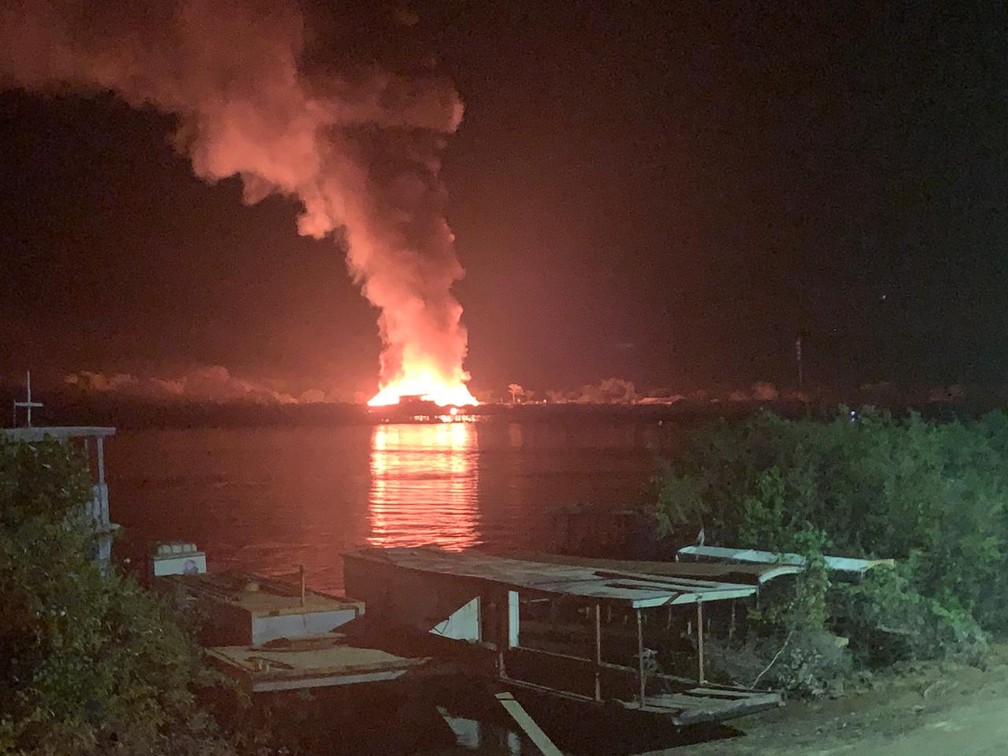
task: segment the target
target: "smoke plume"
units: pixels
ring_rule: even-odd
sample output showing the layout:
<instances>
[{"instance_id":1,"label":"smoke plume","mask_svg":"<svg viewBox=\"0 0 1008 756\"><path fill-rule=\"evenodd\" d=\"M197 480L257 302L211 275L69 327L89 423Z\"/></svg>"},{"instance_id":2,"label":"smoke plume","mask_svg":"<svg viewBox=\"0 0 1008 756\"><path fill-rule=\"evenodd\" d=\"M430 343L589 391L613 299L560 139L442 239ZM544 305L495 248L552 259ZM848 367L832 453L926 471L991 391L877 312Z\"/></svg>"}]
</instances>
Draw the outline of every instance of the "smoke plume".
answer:
<instances>
[{"instance_id":1,"label":"smoke plume","mask_svg":"<svg viewBox=\"0 0 1008 756\"><path fill-rule=\"evenodd\" d=\"M446 136L456 131L463 109L453 85L434 74L407 77L371 68L324 78L307 74L300 65L306 41L305 19L297 6L283 0L171 0L112 3L64 0L8 0L0 10L0 87L45 92L113 92L135 108L151 107L177 117L176 147L190 159L195 174L209 182L240 175L245 201L252 204L275 192L297 198L302 206L297 231L316 238L333 235L346 244L348 269L366 298L380 310L379 329L383 346L380 384L387 386L421 374L435 383L464 387L467 334L460 322L462 309L450 289L462 275L444 213L445 192L438 173Z\"/></svg>"}]
</instances>

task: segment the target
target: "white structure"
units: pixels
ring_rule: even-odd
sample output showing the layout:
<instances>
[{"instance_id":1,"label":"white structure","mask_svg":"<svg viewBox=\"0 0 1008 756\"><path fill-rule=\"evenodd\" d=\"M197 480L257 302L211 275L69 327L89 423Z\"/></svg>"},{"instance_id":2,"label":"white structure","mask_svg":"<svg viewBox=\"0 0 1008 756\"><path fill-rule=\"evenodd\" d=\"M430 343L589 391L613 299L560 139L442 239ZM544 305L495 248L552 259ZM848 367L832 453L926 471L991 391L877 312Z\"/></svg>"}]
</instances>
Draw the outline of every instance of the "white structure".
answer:
<instances>
[{"instance_id":1,"label":"white structure","mask_svg":"<svg viewBox=\"0 0 1008 756\"><path fill-rule=\"evenodd\" d=\"M193 546L193 553L177 553L184 572L171 574L157 581L156 586L160 591L179 586L200 605L205 614L204 641L209 645L261 646L277 639L303 639L324 636L363 614L365 605L359 601L319 593L281 581L259 576L236 573L184 573L185 560L193 560L193 555L198 553Z\"/></svg>"},{"instance_id":2,"label":"white structure","mask_svg":"<svg viewBox=\"0 0 1008 756\"><path fill-rule=\"evenodd\" d=\"M205 553L197 550L195 543L170 543L158 544L150 559L151 577L162 577L168 575L204 574L207 570Z\"/></svg>"}]
</instances>

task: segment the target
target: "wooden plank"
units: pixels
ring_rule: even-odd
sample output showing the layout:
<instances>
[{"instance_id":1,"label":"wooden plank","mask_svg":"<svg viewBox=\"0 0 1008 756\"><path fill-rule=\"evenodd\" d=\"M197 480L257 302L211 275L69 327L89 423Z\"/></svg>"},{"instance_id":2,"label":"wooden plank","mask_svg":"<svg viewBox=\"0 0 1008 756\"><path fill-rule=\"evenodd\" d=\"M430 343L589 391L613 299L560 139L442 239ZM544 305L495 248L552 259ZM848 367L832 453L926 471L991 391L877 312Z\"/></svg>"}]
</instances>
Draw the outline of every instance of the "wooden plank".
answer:
<instances>
[{"instance_id":1,"label":"wooden plank","mask_svg":"<svg viewBox=\"0 0 1008 756\"><path fill-rule=\"evenodd\" d=\"M298 690L325 687L334 687L385 682L391 682L405 674L405 669L395 672L385 672L363 673L352 675L337 674L329 675L316 675L309 677L261 677L255 674L249 675L246 685L251 685L252 693L275 692L289 690Z\"/></svg>"},{"instance_id":2,"label":"wooden plank","mask_svg":"<svg viewBox=\"0 0 1008 756\"><path fill-rule=\"evenodd\" d=\"M734 700L718 699L687 695L680 693L668 693L648 696L646 700L648 706L667 708L697 709L712 710L730 709L738 702Z\"/></svg>"},{"instance_id":3,"label":"wooden plank","mask_svg":"<svg viewBox=\"0 0 1008 756\"><path fill-rule=\"evenodd\" d=\"M781 702L779 697L767 695L763 700L740 701L731 706L725 706L714 708L685 708L677 714L672 716L672 721L679 725L687 725L713 721L722 721L726 719L743 716L779 706Z\"/></svg>"},{"instance_id":4,"label":"wooden plank","mask_svg":"<svg viewBox=\"0 0 1008 756\"><path fill-rule=\"evenodd\" d=\"M541 728L524 709L510 692L502 692L495 695L505 709L528 736L544 756L564 756Z\"/></svg>"},{"instance_id":5,"label":"wooden plank","mask_svg":"<svg viewBox=\"0 0 1008 756\"><path fill-rule=\"evenodd\" d=\"M695 680L690 680L686 678L675 678L689 684L690 689L718 691L731 691L758 694L766 693L768 691L763 691L744 688L737 685L726 684L722 684L711 681L705 681L703 685L697 685Z\"/></svg>"},{"instance_id":6,"label":"wooden plank","mask_svg":"<svg viewBox=\"0 0 1008 756\"><path fill-rule=\"evenodd\" d=\"M763 691L750 691L739 689L729 689L725 688L719 689L715 689L707 687L698 687L684 691L685 695L695 695L705 697L737 698L742 699L747 698L760 697L768 694Z\"/></svg>"},{"instance_id":7,"label":"wooden plank","mask_svg":"<svg viewBox=\"0 0 1008 756\"><path fill-rule=\"evenodd\" d=\"M508 678L505 682L507 686L533 691L544 695L551 696L573 701L593 704L597 703L590 697L569 691L553 688L514 678Z\"/></svg>"}]
</instances>

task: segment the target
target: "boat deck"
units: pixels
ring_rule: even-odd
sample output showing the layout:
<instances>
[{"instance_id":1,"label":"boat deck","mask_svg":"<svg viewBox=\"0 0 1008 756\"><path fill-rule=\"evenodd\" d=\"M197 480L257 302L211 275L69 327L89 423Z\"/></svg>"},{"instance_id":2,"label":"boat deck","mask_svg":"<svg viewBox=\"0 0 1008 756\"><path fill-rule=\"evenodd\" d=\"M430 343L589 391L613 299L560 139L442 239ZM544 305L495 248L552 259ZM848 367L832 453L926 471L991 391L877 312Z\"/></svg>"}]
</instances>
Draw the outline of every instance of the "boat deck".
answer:
<instances>
[{"instance_id":1,"label":"boat deck","mask_svg":"<svg viewBox=\"0 0 1008 756\"><path fill-rule=\"evenodd\" d=\"M156 589L163 591L180 590L201 606L208 617L201 634L203 643L209 646L263 645L279 638L303 638L324 635L360 616L364 610L364 602L303 590L299 586L264 577L235 573L211 573L191 575L170 575L156 578Z\"/></svg>"},{"instance_id":2,"label":"boat deck","mask_svg":"<svg viewBox=\"0 0 1008 756\"><path fill-rule=\"evenodd\" d=\"M241 573L212 573L196 575L168 576L162 579L181 583L187 592L197 597L229 604L253 617L270 617L302 614L308 612L332 612L349 610L355 616L363 612L365 606L361 601L305 590L303 603L299 586L271 578Z\"/></svg>"},{"instance_id":3,"label":"boat deck","mask_svg":"<svg viewBox=\"0 0 1008 756\"><path fill-rule=\"evenodd\" d=\"M322 636L305 639L274 641L264 646L232 646L214 647L207 650L210 660L223 671L236 679L253 693L391 681L430 662L430 657L405 657L381 650L353 645L342 634L332 633Z\"/></svg>"}]
</instances>

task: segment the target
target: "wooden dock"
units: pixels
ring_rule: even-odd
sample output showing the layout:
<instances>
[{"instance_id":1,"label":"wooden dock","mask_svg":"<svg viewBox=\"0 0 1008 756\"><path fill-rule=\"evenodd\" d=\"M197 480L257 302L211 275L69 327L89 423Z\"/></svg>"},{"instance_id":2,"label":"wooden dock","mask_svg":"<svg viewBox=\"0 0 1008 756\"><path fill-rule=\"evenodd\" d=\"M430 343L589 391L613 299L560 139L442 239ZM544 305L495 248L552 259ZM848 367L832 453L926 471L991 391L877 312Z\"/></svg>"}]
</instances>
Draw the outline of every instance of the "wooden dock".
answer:
<instances>
[{"instance_id":1,"label":"wooden dock","mask_svg":"<svg viewBox=\"0 0 1008 756\"><path fill-rule=\"evenodd\" d=\"M513 689L596 707L610 701L625 709L664 717L677 725L723 720L782 705L779 694L711 684L704 679L704 607L754 596L764 575L795 573L794 566L716 567L654 562L648 572L635 563L610 560L569 559L558 555L540 559L502 556L475 551L449 552L433 548L367 548L343 554L347 591L366 602L370 621L411 628L478 644L493 650L496 657L495 671L497 682ZM591 643L580 655L528 645L528 624L523 632L523 607L539 600L577 605ZM660 627L672 612L682 613L695 633L695 677L667 675L654 665L654 651L645 646L645 616L660 611ZM626 650L625 620L631 622L633 646ZM716 578L730 574L742 574L747 582L728 582Z\"/></svg>"}]
</instances>

